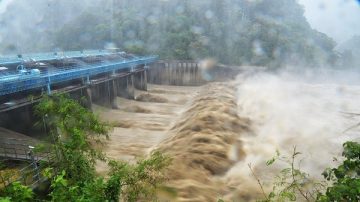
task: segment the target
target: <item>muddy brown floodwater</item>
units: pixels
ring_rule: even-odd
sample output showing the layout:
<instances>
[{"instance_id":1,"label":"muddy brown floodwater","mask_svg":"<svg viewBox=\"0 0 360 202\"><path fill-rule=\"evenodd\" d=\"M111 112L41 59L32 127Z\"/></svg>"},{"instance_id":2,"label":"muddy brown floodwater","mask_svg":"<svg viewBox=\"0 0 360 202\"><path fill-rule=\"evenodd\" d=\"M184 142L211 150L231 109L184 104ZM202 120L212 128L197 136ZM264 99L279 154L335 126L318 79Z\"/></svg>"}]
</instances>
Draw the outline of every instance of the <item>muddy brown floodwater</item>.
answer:
<instances>
[{"instance_id":1,"label":"muddy brown floodwater","mask_svg":"<svg viewBox=\"0 0 360 202\"><path fill-rule=\"evenodd\" d=\"M321 172L327 167L333 167L338 163L332 161L333 157L340 158L342 149L342 143L349 140L360 141L359 127L350 127L360 123L360 116L352 116L359 113L360 84L338 81L338 74L334 77L313 79L285 73L277 75L265 73L259 73L254 75L240 76L235 81L210 83L199 87L187 87L150 85L148 92L136 91L136 100L118 99L119 109L113 110L96 106L95 109L103 119L111 122L116 126L105 143L103 149L110 158L135 162L136 158L145 156L154 150L159 150L173 159L167 173L169 180L166 185L176 189L178 196L164 201L216 201L221 198L227 201L255 201L262 197L260 188L247 165L251 164L254 172L262 180L265 192L271 192L274 177L285 165L278 162L269 168L264 163L274 156L276 150L280 151L283 156L290 156L294 145L301 153L301 168L316 180L322 180ZM99 163L97 167L100 174L105 174L106 164Z\"/></svg>"},{"instance_id":2,"label":"muddy brown floodwater","mask_svg":"<svg viewBox=\"0 0 360 202\"><path fill-rule=\"evenodd\" d=\"M108 157L119 160L127 160L133 162L136 158L141 157L147 154L162 141L172 135L168 132L173 126L182 113L192 100L199 92L200 87L164 86L166 85L148 85L148 91L136 91L136 100L131 100L117 97L117 101L119 109L110 109L97 106L93 107L100 116L102 120L108 121L114 124L114 129L110 134L110 139L104 142L105 146L102 148ZM97 168L98 172L103 175L108 169L104 163L99 162Z\"/></svg>"},{"instance_id":3,"label":"muddy brown floodwater","mask_svg":"<svg viewBox=\"0 0 360 202\"><path fill-rule=\"evenodd\" d=\"M234 164L245 157L242 142L240 138L241 134L249 132L250 120L239 117L237 110L236 85L230 81L226 83L212 83L199 87L186 87L150 85L148 92L137 91L136 101L118 98L119 109L113 110L102 108L97 106L96 110L102 119L111 122L115 125L115 129L110 135L110 139L105 142L104 152L111 158L116 159L133 161L138 157L144 156L154 149L158 150L170 156L173 160L167 172L169 181L166 185L176 189L178 196L170 201L214 201L229 193L229 189L221 178ZM98 172L105 173L106 169L105 164L98 163Z\"/></svg>"}]
</instances>

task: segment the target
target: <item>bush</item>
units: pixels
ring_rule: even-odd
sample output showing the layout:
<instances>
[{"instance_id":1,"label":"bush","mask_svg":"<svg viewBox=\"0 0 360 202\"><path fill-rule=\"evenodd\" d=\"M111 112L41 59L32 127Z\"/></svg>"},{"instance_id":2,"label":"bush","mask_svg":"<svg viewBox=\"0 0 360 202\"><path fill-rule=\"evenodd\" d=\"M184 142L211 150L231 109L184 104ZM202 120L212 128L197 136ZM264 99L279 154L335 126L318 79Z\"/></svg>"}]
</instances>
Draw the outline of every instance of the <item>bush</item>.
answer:
<instances>
[{"instance_id":1,"label":"bush","mask_svg":"<svg viewBox=\"0 0 360 202\"><path fill-rule=\"evenodd\" d=\"M0 201L3 202L9 201L16 202L23 202L32 201L34 194L31 188L28 187L23 185L19 182L14 182L3 190L2 191L1 195L2 195L7 197L0 197Z\"/></svg>"},{"instance_id":2,"label":"bush","mask_svg":"<svg viewBox=\"0 0 360 202\"><path fill-rule=\"evenodd\" d=\"M289 158L285 157L281 157L278 151L277 155L265 163L269 166L279 160L286 162L289 166L289 167L282 169L276 178L276 180L273 186L273 191L268 194L265 193L260 180L253 171L251 165L249 166L255 178L256 178L263 193L264 197L263 201L269 202L272 201L295 201L299 200L328 202L333 201L360 201L360 144L356 142L347 142L343 144L344 150L342 155L345 159L337 168L327 169L323 172L323 177L330 183L318 182L312 180L308 174L300 170L299 167L295 167L294 164L297 156L302 153L297 152L295 146L292 156ZM328 184L332 184L329 187Z\"/></svg>"},{"instance_id":3,"label":"bush","mask_svg":"<svg viewBox=\"0 0 360 202\"><path fill-rule=\"evenodd\" d=\"M109 161L109 165L111 169L108 180L98 177L95 172L95 164L96 160L107 160L105 155L100 151L93 148L95 143L101 143L102 137L108 137L108 132L110 128L100 121L94 114L83 107L77 102L64 95L56 95L52 97L45 97L36 107L36 114L42 117L47 117L47 123L54 138L53 154L56 155L54 165L44 171L44 175L51 179L51 191L49 195L52 201L87 201L91 202L114 201L121 199L128 201L136 201L140 198L151 199L155 197L155 190L158 185L166 179L161 173L171 161L166 157L157 152L152 153L148 159L140 160L135 165L131 165L125 162L115 161Z\"/></svg>"},{"instance_id":4,"label":"bush","mask_svg":"<svg viewBox=\"0 0 360 202\"><path fill-rule=\"evenodd\" d=\"M325 179L333 183L332 186L328 187L325 193L318 196L318 201L360 201L360 144L355 142L347 142L343 144L344 150L342 155L346 159L336 168L328 169L323 172Z\"/></svg>"},{"instance_id":5,"label":"bush","mask_svg":"<svg viewBox=\"0 0 360 202\"><path fill-rule=\"evenodd\" d=\"M269 166L273 164L277 161L285 162L288 166L280 171L278 175L276 176L272 191L270 193L266 194L264 190L260 181L252 170L251 165L249 167L256 178L264 195L265 199L261 200L265 202L292 201L300 201L298 200L307 201L315 201L317 195L325 186L325 184L314 180L306 173L301 170L299 165L295 166L296 159L301 153L296 150L295 146L291 157L286 157L280 156L280 154L277 150L276 156L266 162L266 165Z\"/></svg>"},{"instance_id":6,"label":"bush","mask_svg":"<svg viewBox=\"0 0 360 202\"><path fill-rule=\"evenodd\" d=\"M116 202L121 199L127 201L137 201L142 198L148 200L156 198L155 193L156 189L165 179L162 173L163 169L170 163L170 159L155 151L148 159L140 160L134 165L131 165L125 162L114 161L110 161L111 171L109 174L109 178L107 181L100 177L95 177L91 180L87 181L84 183L79 182L70 184L68 179L66 179L66 173L63 171L52 178L51 190L50 196L52 201L86 201L93 202L112 201Z\"/></svg>"}]
</instances>

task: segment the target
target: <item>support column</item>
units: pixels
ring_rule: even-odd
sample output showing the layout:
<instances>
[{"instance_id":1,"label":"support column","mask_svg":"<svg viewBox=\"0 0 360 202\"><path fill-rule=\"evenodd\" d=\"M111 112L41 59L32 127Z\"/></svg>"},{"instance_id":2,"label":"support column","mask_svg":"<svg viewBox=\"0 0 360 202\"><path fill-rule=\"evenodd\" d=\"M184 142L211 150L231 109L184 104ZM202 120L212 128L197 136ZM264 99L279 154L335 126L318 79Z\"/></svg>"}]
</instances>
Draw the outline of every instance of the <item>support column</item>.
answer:
<instances>
[{"instance_id":1,"label":"support column","mask_svg":"<svg viewBox=\"0 0 360 202\"><path fill-rule=\"evenodd\" d=\"M139 83L140 81L140 89L143 90L144 90L144 83L143 72L140 72L139 75L140 79Z\"/></svg>"},{"instance_id":2,"label":"support column","mask_svg":"<svg viewBox=\"0 0 360 202\"><path fill-rule=\"evenodd\" d=\"M87 85L86 89L85 90L85 96L87 103L86 102L86 107L91 110L92 110L92 92L91 85Z\"/></svg>"},{"instance_id":3,"label":"support column","mask_svg":"<svg viewBox=\"0 0 360 202\"><path fill-rule=\"evenodd\" d=\"M134 74L132 73L131 75L127 76L127 89L126 87L127 94L129 99L135 99L135 93L134 78Z\"/></svg>"},{"instance_id":4,"label":"support column","mask_svg":"<svg viewBox=\"0 0 360 202\"><path fill-rule=\"evenodd\" d=\"M85 100L83 104L85 107L91 111L92 111L92 107L93 97L92 92L93 94L90 78L88 75L87 77L82 79L82 84L87 87L84 87L86 88L80 90L81 95L80 99L80 101L82 97L85 97Z\"/></svg>"},{"instance_id":5,"label":"support column","mask_svg":"<svg viewBox=\"0 0 360 202\"><path fill-rule=\"evenodd\" d=\"M111 108L115 108L117 107L116 102L117 93L115 90L117 89L113 87L113 80L109 80L102 83L99 83L92 86L91 95L92 93L92 102L105 107Z\"/></svg>"},{"instance_id":6,"label":"support column","mask_svg":"<svg viewBox=\"0 0 360 202\"><path fill-rule=\"evenodd\" d=\"M111 108L116 109L118 109L117 102L117 85L115 79L113 80L108 81L109 89L109 100Z\"/></svg>"},{"instance_id":7,"label":"support column","mask_svg":"<svg viewBox=\"0 0 360 202\"><path fill-rule=\"evenodd\" d=\"M171 83L172 79L172 71L171 71L173 68L173 64L174 63L170 62L168 68L167 67L168 74L167 79L168 77L168 81L167 85L172 85L172 81Z\"/></svg>"},{"instance_id":8,"label":"support column","mask_svg":"<svg viewBox=\"0 0 360 202\"><path fill-rule=\"evenodd\" d=\"M134 81L136 82L135 85L138 89L142 90L147 91L147 78L146 69L145 69L142 71L137 73L137 79Z\"/></svg>"},{"instance_id":9,"label":"support column","mask_svg":"<svg viewBox=\"0 0 360 202\"><path fill-rule=\"evenodd\" d=\"M199 70L199 66L196 62L194 70L194 82L197 86L198 84L198 79L199 81L198 76Z\"/></svg>"},{"instance_id":10,"label":"support column","mask_svg":"<svg viewBox=\"0 0 360 202\"><path fill-rule=\"evenodd\" d=\"M137 89L141 90L141 72L138 72L134 74L134 83L135 89Z\"/></svg>"},{"instance_id":11,"label":"support column","mask_svg":"<svg viewBox=\"0 0 360 202\"><path fill-rule=\"evenodd\" d=\"M147 74L147 70L146 68L143 72L143 83L144 87L143 90L146 91L147 91L147 87L148 79Z\"/></svg>"},{"instance_id":12,"label":"support column","mask_svg":"<svg viewBox=\"0 0 360 202\"><path fill-rule=\"evenodd\" d=\"M121 77L117 79L117 85L118 83L117 90L117 95L121 97L128 98L127 85L128 87L128 76L123 76L125 77Z\"/></svg>"}]
</instances>

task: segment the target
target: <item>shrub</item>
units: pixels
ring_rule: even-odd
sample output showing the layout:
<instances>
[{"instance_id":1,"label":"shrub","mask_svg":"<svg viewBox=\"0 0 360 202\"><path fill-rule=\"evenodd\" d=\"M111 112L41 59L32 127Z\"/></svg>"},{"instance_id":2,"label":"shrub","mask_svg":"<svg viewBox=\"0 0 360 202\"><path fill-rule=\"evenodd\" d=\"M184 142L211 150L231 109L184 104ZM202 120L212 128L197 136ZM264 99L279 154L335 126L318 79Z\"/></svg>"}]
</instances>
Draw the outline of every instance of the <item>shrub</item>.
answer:
<instances>
[{"instance_id":1,"label":"shrub","mask_svg":"<svg viewBox=\"0 0 360 202\"><path fill-rule=\"evenodd\" d=\"M329 186L324 194L319 194L318 201L360 201L360 144L355 142L347 142L343 144L344 150L342 154L345 159L338 167L326 170L322 173L325 179L333 183L331 186Z\"/></svg>"}]
</instances>

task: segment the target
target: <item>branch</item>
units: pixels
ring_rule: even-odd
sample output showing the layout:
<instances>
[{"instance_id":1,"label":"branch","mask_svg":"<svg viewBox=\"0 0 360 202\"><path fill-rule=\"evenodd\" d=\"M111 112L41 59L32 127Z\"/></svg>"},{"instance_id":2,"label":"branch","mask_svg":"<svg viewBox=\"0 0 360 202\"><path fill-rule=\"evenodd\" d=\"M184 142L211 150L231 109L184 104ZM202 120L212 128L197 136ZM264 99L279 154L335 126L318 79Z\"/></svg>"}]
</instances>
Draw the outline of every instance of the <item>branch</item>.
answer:
<instances>
[{"instance_id":1,"label":"branch","mask_svg":"<svg viewBox=\"0 0 360 202\"><path fill-rule=\"evenodd\" d=\"M292 158L291 164L292 178L293 180L292 185L293 183L296 187L296 188L300 193L306 200L306 201L310 201L307 195L308 194L303 193L302 189L299 187L299 183L298 185L296 178L295 180L295 176L294 169L295 171L294 164L295 158L298 153L296 151L296 146L294 146L294 148Z\"/></svg>"},{"instance_id":2,"label":"branch","mask_svg":"<svg viewBox=\"0 0 360 202\"><path fill-rule=\"evenodd\" d=\"M269 200L265 192L260 180L256 175L251 166L251 163L249 163L248 166L251 171L252 174L257 181L261 189L262 193L267 201L269 201Z\"/></svg>"}]
</instances>

